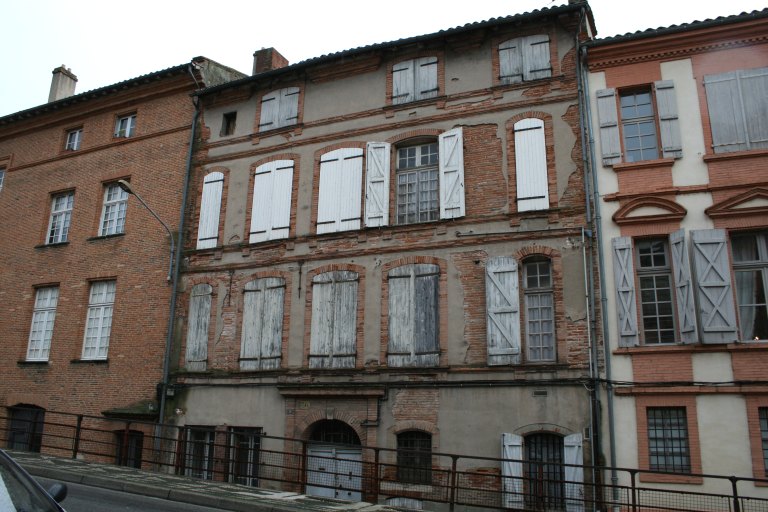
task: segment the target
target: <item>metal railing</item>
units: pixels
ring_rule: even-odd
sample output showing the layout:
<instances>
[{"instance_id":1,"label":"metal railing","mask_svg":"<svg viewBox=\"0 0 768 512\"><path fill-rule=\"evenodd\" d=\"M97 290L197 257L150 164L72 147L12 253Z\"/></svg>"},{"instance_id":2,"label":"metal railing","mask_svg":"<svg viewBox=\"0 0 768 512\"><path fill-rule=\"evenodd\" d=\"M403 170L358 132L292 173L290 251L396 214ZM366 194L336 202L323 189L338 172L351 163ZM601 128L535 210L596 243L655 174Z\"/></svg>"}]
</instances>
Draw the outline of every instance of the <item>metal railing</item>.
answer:
<instances>
[{"instance_id":1,"label":"metal railing","mask_svg":"<svg viewBox=\"0 0 768 512\"><path fill-rule=\"evenodd\" d=\"M130 466L149 471L155 471L294 492L317 494L344 499L418 507L425 502L446 503L451 510L458 508L518 509L536 511L574 511L607 510L639 512L664 512L713 511L746 512L768 511L768 491L759 489L768 485L768 480L717 475L666 473L618 468L619 483L591 481L591 475L607 475L610 468L488 458L433 452L425 459L424 452L413 453L378 447L337 445L265 435L258 429L178 426L45 411L43 415L18 416L16 407L0 410L0 447L37 451L48 455ZM689 485L655 485L649 482L678 482L682 479ZM431 460L431 466L412 467L413 461ZM568 479L564 475L585 475L585 482L581 477Z\"/></svg>"}]
</instances>

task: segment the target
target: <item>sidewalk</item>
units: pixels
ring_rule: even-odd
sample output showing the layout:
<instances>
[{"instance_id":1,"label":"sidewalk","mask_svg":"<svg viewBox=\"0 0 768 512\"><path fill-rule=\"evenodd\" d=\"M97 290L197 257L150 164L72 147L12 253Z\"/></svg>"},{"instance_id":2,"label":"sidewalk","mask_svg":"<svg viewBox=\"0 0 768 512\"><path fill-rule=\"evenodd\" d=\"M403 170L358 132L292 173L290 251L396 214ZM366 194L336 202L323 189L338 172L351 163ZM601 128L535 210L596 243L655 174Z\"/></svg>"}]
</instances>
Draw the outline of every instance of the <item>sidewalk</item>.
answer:
<instances>
[{"instance_id":1,"label":"sidewalk","mask_svg":"<svg viewBox=\"0 0 768 512\"><path fill-rule=\"evenodd\" d=\"M287 492L274 491L239 485L150 472L127 467L96 463L19 451L7 451L11 456L32 475L64 482L70 482L181 502L245 512L338 511L380 512L399 510L392 507L367 503L354 503Z\"/></svg>"}]
</instances>

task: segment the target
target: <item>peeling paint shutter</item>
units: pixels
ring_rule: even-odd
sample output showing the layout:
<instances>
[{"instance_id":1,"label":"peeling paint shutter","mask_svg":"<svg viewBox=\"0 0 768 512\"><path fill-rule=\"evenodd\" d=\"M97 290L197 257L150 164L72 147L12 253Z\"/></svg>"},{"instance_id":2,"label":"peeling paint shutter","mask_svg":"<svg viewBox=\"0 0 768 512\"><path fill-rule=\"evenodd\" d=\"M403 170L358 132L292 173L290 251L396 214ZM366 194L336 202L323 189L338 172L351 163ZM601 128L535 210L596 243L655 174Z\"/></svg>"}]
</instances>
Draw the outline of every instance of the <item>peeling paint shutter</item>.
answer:
<instances>
[{"instance_id":1,"label":"peeling paint shutter","mask_svg":"<svg viewBox=\"0 0 768 512\"><path fill-rule=\"evenodd\" d=\"M617 301L616 305L618 318L618 330L619 338L618 343L620 347L628 347L637 346L639 342L633 260L632 240L628 237L618 237L612 239L613 251L613 261Z\"/></svg>"},{"instance_id":2,"label":"peeling paint shutter","mask_svg":"<svg viewBox=\"0 0 768 512\"><path fill-rule=\"evenodd\" d=\"M728 253L726 232L721 229L691 231L693 258L693 266L695 271L700 315L701 343L727 343L737 341L738 337L736 322L735 306L731 283L730 263Z\"/></svg>"},{"instance_id":3,"label":"peeling paint shutter","mask_svg":"<svg viewBox=\"0 0 768 512\"><path fill-rule=\"evenodd\" d=\"M615 89L603 89L596 92L599 125L600 141L603 165L610 166L621 163L621 144L615 93Z\"/></svg>"},{"instance_id":4,"label":"peeling paint shutter","mask_svg":"<svg viewBox=\"0 0 768 512\"><path fill-rule=\"evenodd\" d=\"M736 71L715 75L705 76L703 80L706 92L709 117L712 135L714 152L719 153L746 150L748 148L744 112L739 91Z\"/></svg>"},{"instance_id":5,"label":"peeling paint shutter","mask_svg":"<svg viewBox=\"0 0 768 512\"><path fill-rule=\"evenodd\" d=\"M192 288L190 300L187 333L185 361L186 369L190 371L205 371L207 360L208 335L211 310L212 286L208 284L198 284Z\"/></svg>"},{"instance_id":6,"label":"peeling paint shutter","mask_svg":"<svg viewBox=\"0 0 768 512\"><path fill-rule=\"evenodd\" d=\"M300 89L297 87L290 87L279 90L280 100L279 106L278 123L280 127L295 125L298 119L298 104Z\"/></svg>"},{"instance_id":7,"label":"peeling paint shutter","mask_svg":"<svg viewBox=\"0 0 768 512\"><path fill-rule=\"evenodd\" d=\"M261 101L261 112L259 126L259 131L261 132L277 128L279 124L280 90L276 91L273 91L264 95Z\"/></svg>"},{"instance_id":8,"label":"peeling paint shutter","mask_svg":"<svg viewBox=\"0 0 768 512\"><path fill-rule=\"evenodd\" d=\"M324 154L321 160L317 228L317 234L359 229L361 220L362 180L362 160L363 150L356 148L344 148Z\"/></svg>"},{"instance_id":9,"label":"peeling paint shutter","mask_svg":"<svg viewBox=\"0 0 768 512\"><path fill-rule=\"evenodd\" d=\"M523 56L523 80L526 81L550 77L552 72L550 57L550 53L549 36L545 34L539 34L521 38L521 45Z\"/></svg>"},{"instance_id":10,"label":"peeling paint shutter","mask_svg":"<svg viewBox=\"0 0 768 512\"><path fill-rule=\"evenodd\" d=\"M289 234L291 202L294 162L290 160L279 160L259 166L255 172L249 243L255 243L275 239L287 238Z\"/></svg>"},{"instance_id":11,"label":"peeling paint shutter","mask_svg":"<svg viewBox=\"0 0 768 512\"><path fill-rule=\"evenodd\" d=\"M768 148L768 68L759 68L757 69L741 70L739 74L741 91L743 100L746 126L750 149Z\"/></svg>"},{"instance_id":12,"label":"peeling paint shutter","mask_svg":"<svg viewBox=\"0 0 768 512\"><path fill-rule=\"evenodd\" d=\"M439 266L430 264L404 265L390 270L388 275L389 301L389 326L388 365L396 367L408 366L413 367L437 366L439 362L438 319L438 292Z\"/></svg>"},{"instance_id":13,"label":"peeling paint shutter","mask_svg":"<svg viewBox=\"0 0 768 512\"><path fill-rule=\"evenodd\" d=\"M663 158L682 158L682 144L674 83L672 80L663 80L654 82L656 93L656 99L660 128L660 133L662 145Z\"/></svg>"},{"instance_id":14,"label":"peeling paint shutter","mask_svg":"<svg viewBox=\"0 0 768 512\"><path fill-rule=\"evenodd\" d=\"M681 343L697 343L696 307L690 268L690 261L687 248L684 228L670 234L669 241L671 250L673 275L674 279L680 337Z\"/></svg>"},{"instance_id":15,"label":"peeling paint shutter","mask_svg":"<svg viewBox=\"0 0 768 512\"><path fill-rule=\"evenodd\" d=\"M317 275L313 279L312 313L310 341L309 368L354 368L356 351L357 303L358 273L350 271L335 271Z\"/></svg>"},{"instance_id":16,"label":"peeling paint shutter","mask_svg":"<svg viewBox=\"0 0 768 512\"><path fill-rule=\"evenodd\" d=\"M509 84L518 83L523 80L523 60L520 37L503 42L499 46L499 52L500 80L502 84Z\"/></svg>"},{"instance_id":17,"label":"peeling paint shutter","mask_svg":"<svg viewBox=\"0 0 768 512\"><path fill-rule=\"evenodd\" d=\"M575 433L564 437L564 450L563 455L564 463L570 466L564 466L564 479L566 512L584 512L584 487L583 483L584 479L582 433Z\"/></svg>"},{"instance_id":18,"label":"peeling paint shutter","mask_svg":"<svg viewBox=\"0 0 768 512\"><path fill-rule=\"evenodd\" d=\"M464 164L463 159L463 132L461 127L447 131L439 136L439 170L440 204L440 219L456 218L465 216Z\"/></svg>"},{"instance_id":19,"label":"peeling paint shutter","mask_svg":"<svg viewBox=\"0 0 768 512\"><path fill-rule=\"evenodd\" d=\"M414 100L413 91L414 93L414 70L415 60L407 60L394 65L392 73L393 83L392 104L403 104Z\"/></svg>"},{"instance_id":20,"label":"peeling paint shutter","mask_svg":"<svg viewBox=\"0 0 768 512\"><path fill-rule=\"evenodd\" d=\"M219 172L212 172L205 176L200 207L200 212L197 242L196 249L203 249L216 247L218 243L219 220L224 179L223 173Z\"/></svg>"},{"instance_id":21,"label":"peeling paint shutter","mask_svg":"<svg viewBox=\"0 0 768 512\"><path fill-rule=\"evenodd\" d=\"M417 85L416 96L417 99L426 99L436 97L439 91L438 82L438 62L436 57L433 56L429 57L425 57L415 60L414 69L416 73L416 87Z\"/></svg>"},{"instance_id":22,"label":"peeling paint shutter","mask_svg":"<svg viewBox=\"0 0 768 512\"><path fill-rule=\"evenodd\" d=\"M509 257L497 257L488 261L486 268L486 303L487 325L488 365L518 364L520 360L520 325L518 279L518 269L516 259Z\"/></svg>"},{"instance_id":23,"label":"peeling paint shutter","mask_svg":"<svg viewBox=\"0 0 768 512\"><path fill-rule=\"evenodd\" d=\"M541 119L527 118L514 124L517 195L518 211L544 210L549 209L548 180L544 127L544 123Z\"/></svg>"},{"instance_id":24,"label":"peeling paint shutter","mask_svg":"<svg viewBox=\"0 0 768 512\"><path fill-rule=\"evenodd\" d=\"M280 367L282 339L283 312L285 281L281 278L262 278L247 283L244 288L243 319L241 342L240 365L241 370L275 369Z\"/></svg>"},{"instance_id":25,"label":"peeling paint shutter","mask_svg":"<svg viewBox=\"0 0 768 512\"><path fill-rule=\"evenodd\" d=\"M523 440L522 436L509 433L503 433L501 441L501 460L503 500L503 508L512 509L524 509L523 472Z\"/></svg>"},{"instance_id":26,"label":"peeling paint shutter","mask_svg":"<svg viewBox=\"0 0 768 512\"><path fill-rule=\"evenodd\" d=\"M366 195L365 225L369 227L387 226L389 215L389 192L391 144L383 142L368 142L367 148Z\"/></svg>"}]
</instances>

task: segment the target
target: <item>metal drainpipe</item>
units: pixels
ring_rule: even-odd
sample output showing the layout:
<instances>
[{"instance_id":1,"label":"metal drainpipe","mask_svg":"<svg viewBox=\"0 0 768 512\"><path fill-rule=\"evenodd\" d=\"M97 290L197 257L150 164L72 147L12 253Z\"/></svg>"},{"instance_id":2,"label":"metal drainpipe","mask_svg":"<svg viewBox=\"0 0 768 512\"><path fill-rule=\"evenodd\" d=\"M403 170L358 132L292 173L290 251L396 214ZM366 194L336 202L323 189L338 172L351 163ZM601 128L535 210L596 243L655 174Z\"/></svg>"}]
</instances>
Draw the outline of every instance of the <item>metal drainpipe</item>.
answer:
<instances>
[{"instance_id":1,"label":"metal drainpipe","mask_svg":"<svg viewBox=\"0 0 768 512\"><path fill-rule=\"evenodd\" d=\"M583 111L580 112L583 141L585 134L589 135L589 141L588 164L592 180L592 192L594 201L595 215L594 219L595 233L594 238L597 242L598 273L601 277L600 284L601 315L604 349L604 354L606 381L606 398L608 413L609 452L614 503L618 501L618 476L616 468L616 439L611 364L610 344L608 338L609 327L606 313L607 305L607 299L605 281L605 271L603 253L603 245L601 224L602 220L594 153L594 139L592 135L592 121L589 94L584 92ZM581 84L587 84L585 75L587 67L582 64L587 60L588 47L582 46L579 52L579 79Z\"/></svg>"},{"instance_id":2,"label":"metal drainpipe","mask_svg":"<svg viewBox=\"0 0 768 512\"><path fill-rule=\"evenodd\" d=\"M175 320L176 300L183 248L183 235L185 214L191 171L196 131L200 111L198 101L193 100L194 112L189 141L184 182L182 192L182 197L177 242L176 260L174 266L172 293L170 302L165 351L163 363L163 369L162 380L160 384L160 391L159 422L164 422L171 353ZM191 64L190 63L188 70L197 84Z\"/></svg>"}]
</instances>

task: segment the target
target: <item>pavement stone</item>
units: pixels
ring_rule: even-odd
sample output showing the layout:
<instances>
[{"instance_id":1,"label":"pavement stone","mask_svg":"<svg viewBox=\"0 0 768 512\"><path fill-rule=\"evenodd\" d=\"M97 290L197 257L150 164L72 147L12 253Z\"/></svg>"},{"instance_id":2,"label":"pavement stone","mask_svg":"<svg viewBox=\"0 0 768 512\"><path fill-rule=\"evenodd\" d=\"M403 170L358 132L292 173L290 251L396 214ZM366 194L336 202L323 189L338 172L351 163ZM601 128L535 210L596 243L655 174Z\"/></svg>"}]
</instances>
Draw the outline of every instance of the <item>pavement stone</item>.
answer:
<instances>
[{"instance_id":1,"label":"pavement stone","mask_svg":"<svg viewBox=\"0 0 768 512\"><path fill-rule=\"evenodd\" d=\"M126 467L51 456L45 454L8 450L9 454L32 475L64 482L80 483L86 485L176 501L220 508L240 512L290 512L294 511L323 512L353 511L358 512L393 512L401 509L377 504L350 502L289 492L278 491L153 472Z\"/></svg>"}]
</instances>

